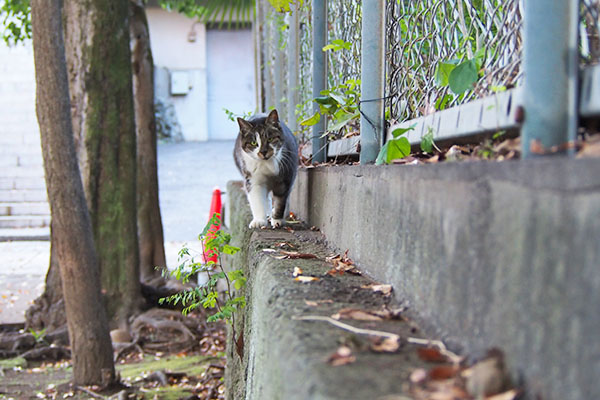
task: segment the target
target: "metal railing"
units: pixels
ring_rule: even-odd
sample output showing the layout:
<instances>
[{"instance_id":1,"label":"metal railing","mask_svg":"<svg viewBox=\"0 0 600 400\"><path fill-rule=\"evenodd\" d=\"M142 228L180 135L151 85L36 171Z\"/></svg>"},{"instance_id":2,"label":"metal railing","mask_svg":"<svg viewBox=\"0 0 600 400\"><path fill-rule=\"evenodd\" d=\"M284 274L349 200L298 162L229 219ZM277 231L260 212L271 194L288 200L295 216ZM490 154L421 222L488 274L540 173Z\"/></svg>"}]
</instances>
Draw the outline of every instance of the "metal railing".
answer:
<instances>
[{"instance_id":1,"label":"metal railing","mask_svg":"<svg viewBox=\"0 0 600 400\"><path fill-rule=\"evenodd\" d=\"M373 153L385 140L386 133L381 122L412 124L417 120L423 128L434 129L435 139L444 139L509 128L520 129L523 121L524 155L529 156L529 144L538 141L546 147L573 141L578 114L588 117L600 115L598 87L600 83L600 47L599 22L600 0L373 0L366 2L343 0L304 0L293 13L284 17L274 12L266 0L257 0L260 49L263 109L277 107L290 121L295 118L301 120L311 115L319 106L311 100L319 96L322 89L335 87L350 79L362 78L361 96L361 146L369 142L369 155L360 162L373 162ZM324 161L324 125L315 125L311 130L293 123L294 129L305 139L313 138L314 160ZM323 44L335 42L346 47L340 51L322 51ZM408 136L412 144L418 144L420 137L417 131ZM527 69L537 71L527 78ZM581 99L578 91L580 79L582 90ZM569 116L558 121L557 115Z\"/></svg>"}]
</instances>

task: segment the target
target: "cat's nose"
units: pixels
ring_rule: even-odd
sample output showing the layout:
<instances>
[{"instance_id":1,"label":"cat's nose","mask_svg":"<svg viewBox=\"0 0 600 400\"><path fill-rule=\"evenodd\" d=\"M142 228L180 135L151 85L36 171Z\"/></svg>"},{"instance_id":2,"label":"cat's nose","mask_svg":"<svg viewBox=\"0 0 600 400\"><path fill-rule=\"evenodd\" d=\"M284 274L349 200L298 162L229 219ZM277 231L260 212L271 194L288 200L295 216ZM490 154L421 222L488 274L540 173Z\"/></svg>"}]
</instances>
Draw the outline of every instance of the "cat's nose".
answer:
<instances>
[{"instance_id":1,"label":"cat's nose","mask_svg":"<svg viewBox=\"0 0 600 400\"><path fill-rule=\"evenodd\" d=\"M269 150L263 150L259 152L259 156L262 158L266 158L268 151Z\"/></svg>"}]
</instances>

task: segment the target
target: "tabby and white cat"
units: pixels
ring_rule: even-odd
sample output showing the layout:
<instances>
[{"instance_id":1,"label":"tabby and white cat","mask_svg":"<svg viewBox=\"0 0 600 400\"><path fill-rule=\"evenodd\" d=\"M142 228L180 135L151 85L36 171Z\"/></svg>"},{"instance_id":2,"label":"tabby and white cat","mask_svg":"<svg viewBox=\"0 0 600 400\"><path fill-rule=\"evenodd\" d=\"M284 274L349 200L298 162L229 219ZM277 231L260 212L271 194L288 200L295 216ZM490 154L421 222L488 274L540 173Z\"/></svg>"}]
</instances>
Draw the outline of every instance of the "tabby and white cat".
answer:
<instances>
[{"instance_id":1,"label":"tabby and white cat","mask_svg":"<svg viewBox=\"0 0 600 400\"><path fill-rule=\"evenodd\" d=\"M234 158L236 165L245 179L245 187L253 218L249 226L251 228L259 228L267 225L269 202L269 193L272 193L272 201L273 207L270 216L271 227L276 228L282 226L289 196L296 176L298 163L298 148L296 140L289 128L279 119L277 111L273 110L267 115L256 115L246 120L241 118L237 119L240 130L234 147Z\"/></svg>"}]
</instances>

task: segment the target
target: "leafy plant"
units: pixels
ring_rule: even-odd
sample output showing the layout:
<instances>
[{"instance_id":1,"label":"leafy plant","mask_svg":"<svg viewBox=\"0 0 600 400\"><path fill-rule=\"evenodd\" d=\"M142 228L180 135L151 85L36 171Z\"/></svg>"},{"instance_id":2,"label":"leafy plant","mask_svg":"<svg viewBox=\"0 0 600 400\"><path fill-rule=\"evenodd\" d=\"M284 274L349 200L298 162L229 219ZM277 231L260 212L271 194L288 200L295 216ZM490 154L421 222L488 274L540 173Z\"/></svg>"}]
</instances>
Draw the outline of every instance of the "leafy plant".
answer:
<instances>
[{"instance_id":1,"label":"leafy plant","mask_svg":"<svg viewBox=\"0 0 600 400\"><path fill-rule=\"evenodd\" d=\"M353 121L357 120L360 115L358 107L360 96L359 90L360 80L356 79L351 79L331 89L327 89L320 92L321 95L313 100L319 105L319 110L309 117L299 122L303 126L312 126L316 124L323 118L329 118L330 122L324 135L330 132L335 132L339 131Z\"/></svg>"},{"instance_id":2,"label":"leafy plant","mask_svg":"<svg viewBox=\"0 0 600 400\"><path fill-rule=\"evenodd\" d=\"M4 28L2 36L7 45L15 45L28 39L31 39L32 30L31 29L31 19L30 0L5 0L0 3L0 19Z\"/></svg>"},{"instance_id":3,"label":"leafy plant","mask_svg":"<svg viewBox=\"0 0 600 400\"><path fill-rule=\"evenodd\" d=\"M44 328L39 331L33 330L35 329L30 328L29 331L29 332L33 337L35 341L36 344L44 343L45 341L46 328Z\"/></svg>"},{"instance_id":4,"label":"leafy plant","mask_svg":"<svg viewBox=\"0 0 600 400\"><path fill-rule=\"evenodd\" d=\"M241 117L242 118L247 119L252 116L252 113L250 112L246 112L241 114L237 114L226 108L223 108L223 110L227 116L227 118L231 121L236 122L237 117Z\"/></svg>"},{"instance_id":5,"label":"leafy plant","mask_svg":"<svg viewBox=\"0 0 600 400\"><path fill-rule=\"evenodd\" d=\"M396 128L392 133L393 138L385 143L381 148L376 160L376 165L387 164L391 163L394 159L400 159L410 155L411 147L409 140L405 135L408 131L413 130L416 124L414 124L407 128Z\"/></svg>"},{"instance_id":6,"label":"leafy plant","mask_svg":"<svg viewBox=\"0 0 600 400\"><path fill-rule=\"evenodd\" d=\"M229 26L250 21L254 14L254 0L208 0L204 1L190 0L159 0L160 6L165 9L175 11L191 18L196 18L203 23L219 23L220 25L227 21Z\"/></svg>"},{"instance_id":7,"label":"leafy plant","mask_svg":"<svg viewBox=\"0 0 600 400\"><path fill-rule=\"evenodd\" d=\"M481 68L485 54L485 49L479 49L472 58L465 59L462 57L446 61L439 62L436 67L435 78L436 85L440 87L449 87L453 94L462 98L468 90L472 89L474 84L479 80ZM441 110L445 108L455 97L451 94L446 94L437 100L436 105L436 109Z\"/></svg>"},{"instance_id":8,"label":"leafy plant","mask_svg":"<svg viewBox=\"0 0 600 400\"><path fill-rule=\"evenodd\" d=\"M175 294L171 296L159 299L159 304L170 303L176 305L181 302L183 308L182 312L185 316L191 311L201 306L206 309L215 309L214 313L207 318L208 323L223 320L231 324L233 331L234 338L236 337L235 326L235 312L246 305L245 296L235 296L232 290L239 290L247 284L242 270L225 271L221 262L222 253L233 255L241 249L229 244L232 236L214 227L220 225L220 215L215 212L198 238L203 244L203 250L200 254L205 261L197 261L191 254L191 249L184 247L179 252L180 265L172 271L165 271L162 275L170 275L184 283L189 282L190 278L201 271L208 275L208 280L204 285L195 287ZM226 284L226 290L224 294L224 302L219 296L217 285L222 279ZM216 256L217 262L210 260L211 256Z\"/></svg>"},{"instance_id":9,"label":"leafy plant","mask_svg":"<svg viewBox=\"0 0 600 400\"><path fill-rule=\"evenodd\" d=\"M441 151L436 145L434 141L433 129L429 126L426 134L421 138L420 147L423 152L428 153L433 153L433 149L435 148L438 152L442 152Z\"/></svg>"}]
</instances>

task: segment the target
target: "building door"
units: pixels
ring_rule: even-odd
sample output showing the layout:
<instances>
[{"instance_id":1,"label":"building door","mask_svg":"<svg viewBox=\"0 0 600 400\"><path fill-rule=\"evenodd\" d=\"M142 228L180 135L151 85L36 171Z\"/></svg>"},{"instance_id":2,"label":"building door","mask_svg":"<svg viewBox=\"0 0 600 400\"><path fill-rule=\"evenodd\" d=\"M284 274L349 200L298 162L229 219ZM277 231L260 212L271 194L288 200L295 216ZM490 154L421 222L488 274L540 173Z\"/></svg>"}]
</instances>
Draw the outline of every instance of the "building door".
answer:
<instances>
[{"instance_id":1,"label":"building door","mask_svg":"<svg viewBox=\"0 0 600 400\"><path fill-rule=\"evenodd\" d=\"M251 29L224 30L208 28L207 33L207 90L208 136L209 140L235 139L238 132L238 123L229 120L224 108L238 115L255 111L254 55L252 33Z\"/></svg>"}]
</instances>

